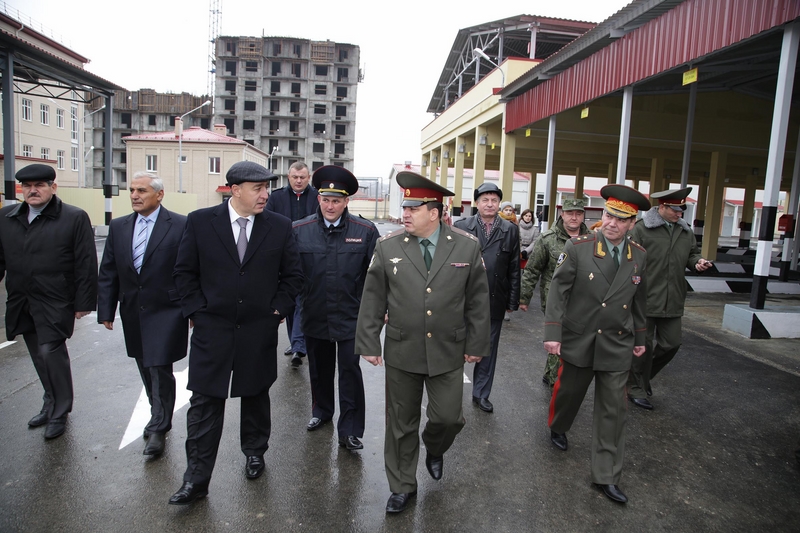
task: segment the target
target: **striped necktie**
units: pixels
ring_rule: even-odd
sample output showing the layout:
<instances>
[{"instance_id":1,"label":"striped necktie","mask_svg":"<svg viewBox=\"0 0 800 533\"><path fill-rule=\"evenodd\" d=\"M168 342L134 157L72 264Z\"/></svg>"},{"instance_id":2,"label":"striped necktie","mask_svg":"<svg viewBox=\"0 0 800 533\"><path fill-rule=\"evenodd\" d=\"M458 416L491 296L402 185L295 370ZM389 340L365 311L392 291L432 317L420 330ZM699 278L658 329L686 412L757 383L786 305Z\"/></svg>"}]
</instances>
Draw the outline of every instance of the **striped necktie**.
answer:
<instances>
[{"instance_id":1,"label":"striped necktie","mask_svg":"<svg viewBox=\"0 0 800 533\"><path fill-rule=\"evenodd\" d=\"M138 220L138 227L133 249L133 264L138 274L140 272L147 243L147 232L149 220L146 218L140 217Z\"/></svg>"}]
</instances>

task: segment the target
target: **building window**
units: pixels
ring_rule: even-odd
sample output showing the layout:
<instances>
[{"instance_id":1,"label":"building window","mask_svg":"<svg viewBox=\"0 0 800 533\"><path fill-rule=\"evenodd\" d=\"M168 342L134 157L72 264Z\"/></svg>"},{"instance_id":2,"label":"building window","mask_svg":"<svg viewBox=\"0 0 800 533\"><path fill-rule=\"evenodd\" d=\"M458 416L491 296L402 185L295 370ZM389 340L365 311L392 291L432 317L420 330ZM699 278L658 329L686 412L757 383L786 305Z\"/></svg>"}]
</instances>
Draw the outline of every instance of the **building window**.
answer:
<instances>
[{"instance_id":1,"label":"building window","mask_svg":"<svg viewBox=\"0 0 800 533\"><path fill-rule=\"evenodd\" d=\"M79 150L77 146L71 146L71 171L79 171L79 157L78 150Z\"/></svg>"},{"instance_id":2,"label":"building window","mask_svg":"<svg viewBox=\"0 0 800 533\"><path fill-rule=\"evenodd\" d=\"M226 41L226 51L232 55L236 55L236 43L231 41Z\"/></svg>"},{"instance_id":3,"label":"building window","mask_svg":"<svg viewBox=\"0 0 800 533\"><path fill-rule=\"evenodd\" d=\"M276 43L278 42L274 43L273 44L273 55L277 56L281 54L281 43Z\"/></svg>"},{"instance_id":4,"label":"building window","mask_svg":"<svg viewBox=\"0 0 800 533\"><path fill-rule=\"evenodd\" d=\"M344 162L338 161L334 161L333 164L333 166L342 167L344 167Z\"/></svg>"},{"instance_id":5,"label":"building window","mask_svg":"<svg viewBox=\"0 0 800 533\"><path fill-rule=\"evenodd\" d=\"M42 147L40 151L41 155L41 159L45 159L46 160L50 159L50 148L46 148Z\"/></svg>"},{"instance_id":6,"label":"building window","mask_svg":"<svg viewBox=\"0 0 800 533\"><path fill-rule=\"evenodd\" d=\"M291 69L292 67L292 73L294 77L301 77L301 64L297 63L293 63Z\"/></svg>"},{"instance_id":7,"label":"building window","mask_svg":"<svg viewBox=\"0 0 800 533\"><path fill-rule=\"evenodd\" d=\"M348 58L348 50L344 49L340 49L339 52L339 61L342 62L346 61Z\"/></svg>"},{"instance_id":8,"label":"building window","mask_svg":"<svg viewBox=\"0 0 800 533\"><path fill-rule=\"evenodd\" d=\"M336 108L336 117L338 118L342 118L346 117L347 113L347 109L346 106L342 105L337 105Z\"/></svg>"},{"instance_id":9,"label":"building window","mask_svg":"<svg viewBox=\"0 0 800 533\"><path fill-rule=\"evenodd\" d=\"M319 123L315 123L313 127L313 132L316 134L324 134L325 132L325 124Z\"/></svg>"},{"instance_id":10,"label":"building window","mask_svg":"<svg viewBox=\"0 0 800 533\"><path fill-rule=\"evenodd\" d=\"M49 125L49 105L44 104L40 104L40 114L41 124L44 125Z\"/></svg>"},{"instance_id":11,"label":"building window","mask_svg":"<svg viewBox=\"0 0 800 533\"><path fill-rule=\"evenodd\" d=\"M279 131L279 121L277 120L270 120L269 123L269 128L270 134L273 134Z\"/></svg>"},{"instance_id":12,"label":"building window","mask_svg":"<svg viewBox=\"0 0 800 533\"><path fill-rule=\"evenodd\" d=\"M132 120L131 113L127 113L123 112L120 116L121 116L121 125L125 126L125 127L130 129L131 127Z\"/></svg>"},{"instance_id":13,"label":"building window","mask_svg":"<svg viewBox=\"0 0 800 533\"><path fill-rule=\"evenodd\" d=\"M236 81L234 80L226 80L225 83L225 91L232 95L236 95Z\"/></svg>"},{"instance_id":14,"label":"building window","mask_svg":"<svg viewBox=\"0 0 800 533\"><path fill-rule=\"evenodd\" d=\"M125 152L121 152L120 155L120 163L122 164L126 164L127 162L127 153Z\"/></svg>"},{"instance_id":15,"label":"building window","mask_svg":"<svg viewBox=\"0 0 800 533\"><path fill-rule=\"evenodd\" d=\"M294 155L298 155L298 150L299 142L296 140L290 140L289 143L289 148L290 152Z\"/></svg>"},{"instance_id":16,"label":"building window","mask_svg":"<svg viewBox=\"0 0 800 533\"><path fill-rule=\"evenodd\" d=\"M291 93L295 95L296 96L300 96L301 92L301 84L299 83L292 83L291 86Z\"/></svg>"},{"instance_id":17,"label":"building window","mask_svg":"<svg viewBox=\"0 0 800 533\"><path fill-rule=\"evenodd\" d=\"M32 158L33 156L33 147L32 145L24 144L22 148L22 156Z\"/></svg>"},{"instance_id":18,"label":"building window","mask_svg":"<svg viewBox=\"0 0 800 533\"><path fill-rule=\"evenodd\" d=\"M214 174L220 174L221 164L220 157L209 157L209 173Z\"/></svg>"},{"instance_id":19,"label":"building window","mask_svg":"<svg viewBox=\"0 0 800 533\"><path fill-rule=\"evenodd\" d=\"M316 76L325 77L327 77L328 73L328 66L326 65L316 65L315 68L315 72Z\"/></svg>"},{"instance_id":20,"label":"building window","mask_svg":"<svg viewBox=\"0 0 800 533\"><path fill-rule=\"evenodd\" d=\"M174 115L169 117L169 123L170 127L174 127L177 117L175 117Z\"/></svg>"},{"instance_id":21,"label":"building window","mask_svg":"<svg viewBox=\"0 0 800 533\"><path fill-rule=\"evenodd\" d=\"M270 87L270 91L273 95L275 94L279 94L281 90L281 85L279 81L272 81Z\"/></svg>"},{"instance_id":22,"label":"building window","mask_svg":"<svg viewBox=\"0 0 800 533\"><path fill-rule=\"evenodd\" d=\"M319 161L314 161L316 162L312 162L312 171L316 171L317 170L323 166L323 162Z\"/></svg>"},{"instance_id":23,"label":"building window","mask_svg":"<svg viewBox=\"0 0 800 533\"><path fill-rule=\"evenodd\" d=\"M337 154L345 154L345 143L334 143L334 153Z\"/></svg>"},{"instance_id":24,"label":"building window","mask_svg":"<svg viewBox=\"0 0 800 533\"><path fill-rule=\"evenodd\" d=\"M295 115L299 115L300 111L300 103L298 102L290 102L290 112Z\"/></svg>"},{"instance_id":25,"label":"building window","mask_svg":"<svg viewBox=\"0 0 800 533\"><path fill-rule=\"evenodd\" d=\"M299 121L290 121L289 124L289 131L293 133L299 132Z\"/></svg>"},{"instance_id":26,"label":"building window","mask_svg":"<svg viewBox=\"0 0 800 533\"><path fill-rule=\"evenodd\" d=\"M235 106L236 100L234 99L225 99L224 102L224 109L230 111L231 111L235 110Z\"/></svg>"},{"instance_id":27,"label":"building window","mask_svg":"<svg viewBox=\"0 0 800 533\"><path fill-rule=\"evenodd\" d=\"M57 150L57 167L60 171L65 169L65 151L61 150Z\"/></svg>"},{"instance_id":28,"label":"building window","mask_svg":"<svg viewBox=\"0 0 800 533\"><path fill-rule=\"evenodd\" d=\"M232 76L236 76L236 61L226 61L225 64L225 70L228 74Z\"/></svg>"},{"instance_id":29,"label":"building window","mask_svg":"<svg viewBox=\"0 0 800 533\"><path fill-rule=\"evenodd\" d=\"M346 125L344 124L336 124L335 127L335 134L338 138L341 136L345 136L346 134Z\"/></svg>"},{"instance_id":30,"label":"building window","mask_svg":"<svg viewBox=\"0 0 800 533\"><path fill-rule=\"evenodd\" d=\"M245 71L248 72L257 72L258 70L258 62L254 61L246 61L245 64Z\"/></svg>"},{"instance_id":31,"label":"building window","mask_svg":"<svg viewBox=\"0 0 800 533\"><path fill-rule=\"evenodd\" d=\"M313 143L312 151L315 153L323 153L324 151L324 143Z\"/></svg>"},{"instance_id":32,"label":"building window","mask_svg":"<svg viewBox=\"0 0 800 533\"><path fill-rule=\"evenodd\" d=\"M281 62L280 62L275 61L271 63L271 75L274 76L278 76L281 72Z\"/></svg>"},{"instance_id":33,"label":"building window","mask_svg":"<svg viewBox=\"0 0 800 533\"><path fill-rule=\"evenodd\" d=\"M275 114L279 112L280 110L280 101L276 100L272 100L271 102L270 100L270 110L271 114Z\"/></svg>"},{"instance_id":34,"label":"building window","mask_svg":"<svg viewBox=\"0 0 800 533\"><path fill-rule=\"evenodd\" d=\"M235 120L230 118L227 118L223 121L226 127L228 135L233 135L235 132Z\"/></svg>"},{"instance_id":35,"label":"building window","mask_svg":"<svg viewBox=\"0 0 800 533\"><path fill-rule=\"evenodd\" d=\"M148 116L148 122L149 126L156 126L156 115L151 115L153 114L149 115Z\"/></svg>"},{"instance_id":36,"label":"building window","mask_svg":"<svg viewBox=\"0 0 800 533\"><path fill-rule=\"evenodd\" d=\"M255 111L256 109L256 102L254 101L245 101L244 104L244 110L247 111Z\"/></svg>"},{"instance_id":37,"label":"building window","mask_svg":"<svg viewBox=\"0 0 800 533\"><path fill-rule=\"evenodd\" d=\"M254 80L245 80L244 85L244 90L247 92L252 92L257 90L257 82Z\"/></svg>"},{"instance_id":38,"label":"building window","mask_svg":"<svg viewBox=\"0 0 800 533\"><path fill-rule=\"evenodd\" d=\"M255 121L253 120L244 120L243 123L243 130L254 130L255 128Z\"/></svg>"},{"instance_id":39,"label":"building window","mask_svg":"<svg viewBox=\"0 0 800 533\"><path fill-rule=\"evenodd\" d=\"M152 172L157 172L158 168L157 167L157 155L146 155L146 170Z\"/></svg>"},{"instance_id":40,"label":"building window","mask_svg":"<svg viewBox=\"0 0 800 533\"><path fill-rule=\"evenodd\" d=\"M65 113L63 109L57 109L56 114L57 112L57 128L60 129L64 129L65 127Z\"/></svg>"},{"instance_id":41,"label":"building window","mask_svg":"<svg viewBox=\"0 0 800 533\"><path fill-rule=\"evenodd\" d=\"M210 119L206 117L202 117L200 121L200 125L201 129L208 130L210 129Z\"/></svg>"},{"instance_id":42,"label":"building window","mask_svg":"<svg viewBox=\"0 0 800 533\"><path fill-rule=\"evenodd\" d=\"M28 121L32 121L32 100L23 97L21 104L22 104L22 120Z\"/></svg>"},{"instance_id":43,"label":"building window","mask_svg":"<svg viewBox=\"0 0 800 533\"><path fill-rule=\"evenodd\" d=\"M338 71L337 77L337 81L342 82L342 81L347 82L348 80L348 72L349 72L348 68L339 68Z\"/></svg>"},{"instance_id":44,"label":"building window","mask_svg":"<svg viewBox=\"0 0 800 533\"><path fill-rule=\"evenodd\" d=\"M337 99L342 99L347 97L347 87L337 87Z\"/></svg>"},{"instance_id":45,"label":"building window","mask_svg":"<svg viewBox=\"0 0 800 533\"><path fill-rule=\"evenodd\" d=\"M317 114L322 115L326 114L326 106L322 104L315 104L314 107L314 114Z\"/></svg>"},{"instance_id":46,"label":"building window","mask_svg":"<svg viewBox=\"0 0 800 533\"><path fill-rule=\"evenodd\" d=\"M71 141L78 141L78 110L76 106L71 106Z\"/></svg>"},{"instance_id":47,"label":"building window","mask_svg":"<svg viewBox=\"0 0 800 533\"><path fill-rule=\"evenodd\" d=\"M327 89L326 85L316 84L315 87L315 95L326 95L327 93Z\"/></svg>"},{"instance_id":48,"label":"building window","mask_svg":"<svg viewBox=\"0 0 800 533\"><path fill-rule=\"evenodd\" d=\"M300 57L302 53L302 45L298 44L294 44L293 47L293 52L295 56Z\"/></svg>"}]
</instances>

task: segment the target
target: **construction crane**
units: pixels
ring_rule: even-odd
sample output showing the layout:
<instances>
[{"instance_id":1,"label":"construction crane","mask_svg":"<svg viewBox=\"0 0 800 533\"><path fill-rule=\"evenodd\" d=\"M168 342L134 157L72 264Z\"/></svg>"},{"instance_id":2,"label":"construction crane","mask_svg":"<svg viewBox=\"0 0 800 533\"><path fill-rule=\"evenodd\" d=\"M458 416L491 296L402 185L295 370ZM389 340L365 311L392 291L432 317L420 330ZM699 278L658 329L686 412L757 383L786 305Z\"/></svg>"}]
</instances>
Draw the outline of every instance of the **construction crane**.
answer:
<instances>
[{"instance_id":1,"label":"construction crane","mask_svg":"<svg viewBox=\"0 0 800 533\"><path fill-rule=\"evenodd\" d=\"M208 62L207 85L207 95L211 101L211 116L213 116L215 107L215 58L216 50L215 52L216 41L220 32L222 13L222 0L209 0L209 24L208 47Z\"/></svg>"}]
</instances>

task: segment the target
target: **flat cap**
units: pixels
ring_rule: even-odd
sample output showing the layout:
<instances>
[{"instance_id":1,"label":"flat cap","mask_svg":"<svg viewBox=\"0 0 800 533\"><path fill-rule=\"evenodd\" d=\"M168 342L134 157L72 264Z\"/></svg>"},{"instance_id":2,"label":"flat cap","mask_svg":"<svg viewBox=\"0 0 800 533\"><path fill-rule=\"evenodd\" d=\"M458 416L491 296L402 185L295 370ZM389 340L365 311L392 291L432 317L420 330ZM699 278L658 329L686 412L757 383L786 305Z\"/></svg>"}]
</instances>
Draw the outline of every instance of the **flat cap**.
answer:
<instances>
[{"instance_id":1,"label":"flat cap","mask_svg":"<svg viewBox=\"0 0 800 533\"><path fill-rule=\"evenodd\" d=\"M317 189L320 196L331 196L348 197L353 195L357 192L359 187L357 178L349 171L345 168L333 165L326 165L316 170L313 175L312 182L313 186Z\"/></svg>"},{"instance_id":2,"label":"flat cap","mask_svg":"<svg viewBox=\"0 0 800 533\"><path fill-rule=\"evenodd\" d=\"M658 200L659 205L665 205L676 211L686 211L686 199L692 191L692 186L680 189L662 191L650 194L650 198Z\"/></svg>"},{"instance_id":3,"label":"flat cap","mask_svg":"<svg viewBox=\"0 0 800 533\"><path fill-rule=\"evenodd\" d=\"M638 191L625 185L617 184L610 184L601 188L601 196L606 200L605 209L608 214L617 218L624 219L635 217L639 210L649 210L651 205L648 199Z\"/></svg>"},{"instance_id":4,"label":"flat cap","mask_svg":"<svg viewBox=\"0 0 800 533\"><path fill-rule=\"evenodd\" d=\"M42 181L50 181L56 179L56 172L52 167L42 164L31 164L24 167L17 172L15 177L19 182Z\"/></svg>"},{"instance_id":5,"label":"flat cap","mask_svg":"<svg viewBox=\"0 0 800 533\"><path fill-rule=\"evenodd\" d=\"M562 207L562 211L585 211L585 200L581 199L568 198L563 200Z\"/></svg>"},{"instance_id":6,"label":"flat cap","mask_svg":"<svg viewBox=\"0 0 800 533\"><path fill-rule=\"evenodd\" d=\"M502 191L495 183L489 182L484 182L474 190L473 195L475 202L482 195L488 193L493 193L498 195L501 201L503 197Z\"/></svg>"},{"instance_id":7,"label":"flat cap","mask_svg":"<svg viewBox=\"0 0 800 533\"><path fill-rule=\"evenodd\" d=\"M397 173L396 180L399 186L404 189L403 196L402 207L417 207L429 202L434 202L443 203L444 196L454 196L454 193L442 186L418 174L407 171Z\"/></svg>"},{"instance_id":8,"label":"flat cap","mask_svg":"<svg viewBox=\"0 0 800 533\"><path fill-rule=\"evenodd\" d=\"M237 185L246 182L264 182L276 180L277 176L263 166L251 161L240 161L232 165L226 174L227 185Z\"/></svg>"}]
</instances>

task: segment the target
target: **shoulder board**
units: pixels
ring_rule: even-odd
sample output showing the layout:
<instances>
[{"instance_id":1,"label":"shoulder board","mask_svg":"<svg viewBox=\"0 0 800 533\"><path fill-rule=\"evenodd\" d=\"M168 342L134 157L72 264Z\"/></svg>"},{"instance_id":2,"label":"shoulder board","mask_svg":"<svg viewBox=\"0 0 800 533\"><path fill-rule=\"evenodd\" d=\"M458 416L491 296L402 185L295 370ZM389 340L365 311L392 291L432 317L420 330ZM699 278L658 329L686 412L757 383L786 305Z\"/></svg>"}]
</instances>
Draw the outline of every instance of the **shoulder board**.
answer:
<instances>
[{"instance_id":1,"label":"shoulder board","mask_svg":"<svg viewBox=\"0 0 800 533\"><path fill-rule=\"evenodd\" d=\"M477 237L471 233L470 233L459 228L454 226L450 226L450 228L453 232L454 233L468 238L474 241L477 241Z\"/></svg>"},{"instance_id":2,"label":"shoulder board","mask_svg":"<svg viewBox=\"0 0 800 533\"><path fill-rule=\"evenodd\" d=\"M379 242L382 242L386 240L391 238L396 237L405 233L405 229L399 229L387 234L379 239Z\"/></svg>"},{"instance_id":3,"label":"shoulder board","mask_svg":"<svg viewBox=\"0 0 800 533\"><path fill-rule=\"evenodd\" d=\"M575 245L578 244L590 242L594 242L596 239L596 234L591 233L589 234L581 235L577 237L574 237L570 239Z\"/></svg>"}]
</instances>

